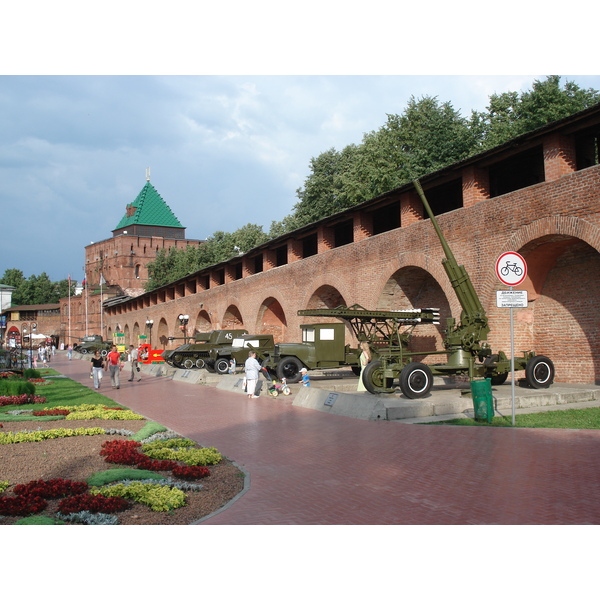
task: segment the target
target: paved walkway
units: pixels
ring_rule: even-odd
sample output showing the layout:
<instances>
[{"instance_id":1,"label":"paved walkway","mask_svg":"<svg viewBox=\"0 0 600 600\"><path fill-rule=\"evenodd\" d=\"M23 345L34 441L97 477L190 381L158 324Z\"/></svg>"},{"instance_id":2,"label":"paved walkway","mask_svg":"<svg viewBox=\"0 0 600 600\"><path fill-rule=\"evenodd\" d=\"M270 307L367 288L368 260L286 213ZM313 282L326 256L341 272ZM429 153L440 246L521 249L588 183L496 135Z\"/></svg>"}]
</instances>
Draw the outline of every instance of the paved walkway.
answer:
<instances>
[{"instance_id":1,"label":"paved walkway","mask_svg":"<svg viewBox=\"0 0 600 600\"><path fill-rule=\"evenodd\" d=\"M128 383L124 376L120 391L105 387L101 391L118 402L206 446L213 446L249 473L248 490L225 509L202 521L202 524L350 524L600 524L600 430L531 430L504 428L451 427L357 420L292 406L290 399L261 397L255 401L234 393L143 375L141 382ZM78 381L90 386L89 362L58 355L50 366Z\"/></svg>"}]
</instances>

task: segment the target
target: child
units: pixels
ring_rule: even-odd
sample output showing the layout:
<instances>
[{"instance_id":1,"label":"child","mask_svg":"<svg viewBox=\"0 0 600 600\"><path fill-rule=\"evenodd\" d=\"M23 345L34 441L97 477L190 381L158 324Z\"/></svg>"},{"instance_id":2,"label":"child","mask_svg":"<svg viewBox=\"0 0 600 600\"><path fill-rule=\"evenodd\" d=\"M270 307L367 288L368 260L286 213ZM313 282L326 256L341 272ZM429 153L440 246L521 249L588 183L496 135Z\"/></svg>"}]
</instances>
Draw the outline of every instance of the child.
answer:
<instances>
[{"instance_id":1,"label":"child","mask_svg":"<svg viewBox=\"0 0 600 600\"><path fill-rule=\"evenodd\" d=\"M304 387L310 387L310 379L308 375L307 370L306 368L302 368L299 372L303 375L302 376L301 382Z\"/></svg>"}]
</instances>

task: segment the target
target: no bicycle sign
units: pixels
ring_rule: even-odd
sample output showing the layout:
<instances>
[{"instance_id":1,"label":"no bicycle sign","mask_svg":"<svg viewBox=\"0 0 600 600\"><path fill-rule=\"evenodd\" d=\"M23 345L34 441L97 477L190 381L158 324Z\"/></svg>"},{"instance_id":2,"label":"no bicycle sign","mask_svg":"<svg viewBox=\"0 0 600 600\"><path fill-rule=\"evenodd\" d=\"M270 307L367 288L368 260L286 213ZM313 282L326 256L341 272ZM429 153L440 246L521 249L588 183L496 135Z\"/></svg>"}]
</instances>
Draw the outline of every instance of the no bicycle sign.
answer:
<instances>
[{"instance_id":1,"label":"no bicycle sign","mask_svg":"<svg viewBox=\"0 0 600 600\"><path fill-rule=\"evenodd\" d=\"M527 266L525 261L522 256L515 252L505 252L497 259L495 269L498 277L502 283L511 286L519 285L525 278L527 274Z\"/></svg>"}]
</instances>

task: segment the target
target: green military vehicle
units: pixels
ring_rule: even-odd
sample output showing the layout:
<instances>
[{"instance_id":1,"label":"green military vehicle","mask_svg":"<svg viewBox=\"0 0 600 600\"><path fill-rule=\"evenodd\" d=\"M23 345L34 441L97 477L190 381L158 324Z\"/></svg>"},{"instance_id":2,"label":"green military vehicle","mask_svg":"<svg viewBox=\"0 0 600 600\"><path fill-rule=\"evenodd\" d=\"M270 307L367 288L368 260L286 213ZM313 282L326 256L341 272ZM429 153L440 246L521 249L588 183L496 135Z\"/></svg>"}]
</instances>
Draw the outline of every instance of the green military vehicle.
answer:
<instances>
[{"instance_id":1,"label":"green military vehicle","mask_svg":"<svg viewBox=\"0 0 600 600\"><path fill-rule=\"evenodd\" d=\"M274 353L266 358L262 365L271 371L274 371L279 379L285 379L290 383L297 383L301 378L300 370L304 367L308 370L338 368L350 365L356 373L360 373L360 350L352 348L345 343L345 337L346 329L343 323L320 323L301 325L302 343L284 343L276 345Z\"/></svg>"},{"instance_id":2,"label":"green military vehicle","mask_svg":"<svg viewBox=\"0 0 600 600\"><path fill-rule=\"evenodd\" d=\"M317 369L338 368L342 366L350 366L359 373L359 351L351 348L345 344L345 326L341 323L320 323L322 324L301 325L302 335L302 343L274 343L273 336L268 334L256 335L243 335L233 340L232 346L212 349L210 358L217 373L224 374L228 372L230 360L235 359L237 364L244 364L250 350L256 350L259 362L279 379L285 379L290 383L297 383L301 378L300 370L304 367L310 370Z\"/></svg>"},{"instance_id":3,"label":"green military vehicle","mask_svg":"<svg viewBox=\"0 0 600 600\"><path fill-rule=\"evenodd\" d=\"M102 340L104 339L99 335L91 335L81 338L82 343L74 345L73 349L82 354L94 354L95 350L99 350L102 356L106 356L112 347L112 342Z\"/></svg>"},{"instance_id":4,"label":"green military vehicle","mask_svg":"<svg viewBox=\"0 0 600 600\"><path fill-rule=\"evenodd\" d=\"M182 345L173 350L165 350L162 355L167 364L181 369L204 368L213 368L214 361L211 357L211 350L217 347L224 346L230 346L234 338L249 333L244 329L228 329L226 330L215 330L209 333L200 333L196 334L193 341Z\"/></svg>"},{"instance_id":5,"label":"green military vehicle","mask_svg":"<svg viewBox=\"0 0 600 600\"><path fill-rule=\"evenodd\" d=\"M209 358L205 362L210 363L215 372L219 374L224 374L228 373L231 359L235 359L236 364L243 364L247 358L250 350L256 350L259 360L263 360L268 356L274 355L275 349L275 345L273 336L268 334L245 334L233 339L231 345L211 349Z\"/></svg>"}]
</instances>

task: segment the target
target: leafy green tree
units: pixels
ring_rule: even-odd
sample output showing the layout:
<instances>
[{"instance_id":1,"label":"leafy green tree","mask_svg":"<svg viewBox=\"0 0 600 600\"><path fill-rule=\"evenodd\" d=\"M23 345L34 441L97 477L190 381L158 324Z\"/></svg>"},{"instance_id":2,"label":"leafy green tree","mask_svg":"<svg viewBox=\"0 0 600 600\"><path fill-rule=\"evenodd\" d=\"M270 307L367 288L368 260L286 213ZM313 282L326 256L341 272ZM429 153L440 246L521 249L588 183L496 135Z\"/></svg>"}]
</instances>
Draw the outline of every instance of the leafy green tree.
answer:
<instances>
[{"instance_id":1,"label":"leafy green tree","mask_svg":"<svg viewBox=\"0 0 600 600\"><path fill-rule=\"evenodd\" d=\"M483 129L483 147L490 148L559 119L563 118L592 106L600 101L600 93L592 88L583 89L573 82L568 81L561 88L561 77L556 75L547 77L544 81L535 80L531 90L520 94L516 92L507 92L490 96L490 103L485 113L476 113L476 119Z\"/></svg>"},{"instance_id":2,"label":"leafy green tree","mask_svg":"<svg viewBox=\"0 0 600 600\"><path fill-rule=\"evenodd\" d=\"M32 274L27 280L19 269L7 269L0 281L2 283L16 288L12 296L12 302L13 306L24 305L51 304L59 303L60 298L67 297L69 293L69 284L67 279L56 282L52 282L47 274L44 271L40 276ZM73 295L75 290L75 282L71 282L71 295Z\"/></svg>"}]
</instances>

